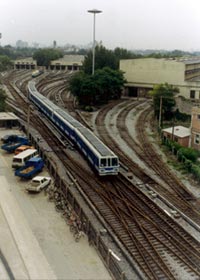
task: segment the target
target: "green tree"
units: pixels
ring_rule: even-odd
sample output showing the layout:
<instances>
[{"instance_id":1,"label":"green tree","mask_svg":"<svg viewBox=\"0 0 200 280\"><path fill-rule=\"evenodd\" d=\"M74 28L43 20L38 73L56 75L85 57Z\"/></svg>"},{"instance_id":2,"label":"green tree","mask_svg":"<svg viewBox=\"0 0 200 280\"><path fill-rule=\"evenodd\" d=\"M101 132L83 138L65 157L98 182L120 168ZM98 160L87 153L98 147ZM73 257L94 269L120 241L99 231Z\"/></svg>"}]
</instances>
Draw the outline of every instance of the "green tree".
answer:
<instances>
[{"instance_id":1,"label":"green tree","mask_svg":"<svg viewBox=\"0 0 200 280\"><path fill-rule=\"evenodd\" d=\"M0 88L0 112L1 112L5 111L6 107L6 96L7 98L5 91L4 90Z\"/></svg>"},{"instance_id":2,"label":"green tree","mask_svg":"<svg viewBox=\"0 0 200 280\"><path fill-rule=\"evenodd\" d=\"M93 106L107 103L109 100L113 99L120 98L123 85L125 81L123 75L121 71L111 69L107 67L106 68L100 69L95 71L94 75L89 75L82 72L77 73L73 76L69 82L69 89L74 96L76 96L78 101L81 106Z\"/></svg>"},{"instance_id":3,"label":"green tree","mask_svg":"<svg viewBox=\"0 0 200 280\"><path fill-rule=\"evenodd\" d=\"M100 103L107 103L108 100L115 99L119 99L121 96L122 89L125 82L124 75L123 77L123 72L118 70L114 70L108 67L105 67L105 68L97 70L94 75L94 77L98 86L99 92L98 90L99 96L96 96Z\"/></svg>"},{"instance_id":4,"label":"green tree","mask_svg":"<svg viewBox=\"0 0 200 280\"><path fill-rule=\"evenodd\" d=\"M4 55L0 55L0 72L6 71L12 69L13 67L13 63L12 61L8 56Z\"/></svg>"},{"instance_id":5,"label":"green tree","mask_svg":"<svg viewBox=\"0 0 200 280\"><path fill-rule=\"evenodd\" d=\"M101 69L105 67L109 67L116 70L118 67L118 61L113 51L106 49L104 46L100 45L101 46L96 46L95 51L95 72L97 69ZM93 55L92 50L90 50L85 57L85 59L83 63L83 71L88 74L91 74L92 72L92 63Z\"/></svg>"},{"instance_id":6,"label":"green tree","mask_svg":"<svg viewBox=\"0 0 200 280\"><path fill-rule=\"evenodd\" d=\"M173 116L173 109L175 105L175 93L179 92L179 89L172 86L167 83L163 84L155 85L152 91L150 91L150 95L153 97L154 113L158 120L160 113L162 114L162 119L168 120L172 118ZM161 113L160 111L161 108Z\"/></svg>"},{"instance_id":7,"label":"green tree","mask_svg":"<svg viewBox=\"0 0 200 280\"><path fill-rule=\"evenodd\" d=\"M60 50L52 49L38 49L33 55L33 60L34 58L37 62L37 65L40 66L44 66L49 67L51 61L54 60L58 59L64 56Z\"/></svg>"}]
</instances>

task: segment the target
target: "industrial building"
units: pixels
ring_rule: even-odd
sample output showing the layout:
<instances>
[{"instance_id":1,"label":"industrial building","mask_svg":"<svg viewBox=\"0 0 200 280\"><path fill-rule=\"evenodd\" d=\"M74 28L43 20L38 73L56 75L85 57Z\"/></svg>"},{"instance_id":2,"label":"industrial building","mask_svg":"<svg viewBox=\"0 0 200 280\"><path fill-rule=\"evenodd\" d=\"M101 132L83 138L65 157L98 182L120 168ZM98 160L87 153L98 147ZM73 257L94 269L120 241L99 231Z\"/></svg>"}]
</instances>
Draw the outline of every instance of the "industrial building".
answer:
<instances>
[{"instance_id":1,"label":"industrial building","mask_svg":"<svg viewBox=\"0 0 200 280\"><path fill-rule=\"evenodd\" d=\"M0 127L8 128L17 127L19 126L19 119L14 113L10 112L0 112Z\"/></svg>"},{"instance_id":2,"label":"industrial building","mask_svg":"<svg viewBox=\"0 0 200 280\"><path fill-rule=\"evenodd\" d=\"M200 100L200 59L168 59L144 58L139 59L134 59L120 60L120 68L124 73L125 78L127 82L125 86L126 87L125 91L127 95L136 97L141 96L145 96L148 94L149 90L153 89L154 85L165 83L172 85L175 87L179 88L179 95L180 95L188 99L191 99L196 101Z\"/></svg>"},{"instance_id":3,"label":"industrial building","mask_svg":"<svg viewBox=\"0 0 200 280\"><path fill-rule=\"evenodd\" d=\"M82 55L65 55L64 57L57 60L52 61L49 67L50 70L65 70L76 71L81 69L84 60L84 56Z\"/></svg>"},{"instance_id":4,"label":"industrial building","mask_svg":"<svg viewBox=\"0 0 200 280\"><path fill-rule=\"evenodd\" d=\"M52 60L48 69L49 70L63 70L76 71L81 69L84 60L84 56L82 55L65 55L64 57L57 60ZM21 70L25 69L30 70L38 69L37 63L36 61L29 57L30 58L25 58L16 60L14 63L14 69Z\"/></svg>"},{"instance_id":5,"label":"industrial building","mask_svg":"<svg viewBox=\"0 0 200 280\"><path fill-rule=\"evenodd\" d=\"M20 70L27 69L25 70L30 70L37 69L37 62L31 58L29 57L27 58L19 59L14 62L14 69Z\"/></svg>"}]
</instances>

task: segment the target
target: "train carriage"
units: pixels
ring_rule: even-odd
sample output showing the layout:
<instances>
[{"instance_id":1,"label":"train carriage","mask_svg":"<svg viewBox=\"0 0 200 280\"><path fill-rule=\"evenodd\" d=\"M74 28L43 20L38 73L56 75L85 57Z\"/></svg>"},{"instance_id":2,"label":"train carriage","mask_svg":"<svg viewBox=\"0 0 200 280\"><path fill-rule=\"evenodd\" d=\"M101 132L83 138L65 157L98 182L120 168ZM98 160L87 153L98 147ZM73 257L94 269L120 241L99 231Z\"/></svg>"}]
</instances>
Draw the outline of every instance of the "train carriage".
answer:
<instances>
[{"instance_id":1,"label":"train carriage","mask_svg":"<svg viewBox=\"0 0 200 280\"><path fill-rule=\"evenodd\" d=\"M65 118L63 113L62 115L63 110L59 109L59 110L54 111L53 116L53 121L56 125L56 126L60 128L63 133L68 137L71 139L69 140L74 140L74 128L66 118L66 116Z\"/></svg>"},{"instance_id":2,"label":"train carriage","mask_svg":"<svg viewBox=\"0 0 200 280\"><path fill-rule=\"evenodd\" d=\"M29 98L46 116L50 118L53 123L68 137L74 142L84 155L90 163L94 169L98 172L99 175L117 175L119 171L119 161L117 156L100 140L88 129L66 112L53 103L47 98L40 94L37 90L35 86L35 82L30 81L28 85L29 94Z\"/></svg>"}]
</instances>

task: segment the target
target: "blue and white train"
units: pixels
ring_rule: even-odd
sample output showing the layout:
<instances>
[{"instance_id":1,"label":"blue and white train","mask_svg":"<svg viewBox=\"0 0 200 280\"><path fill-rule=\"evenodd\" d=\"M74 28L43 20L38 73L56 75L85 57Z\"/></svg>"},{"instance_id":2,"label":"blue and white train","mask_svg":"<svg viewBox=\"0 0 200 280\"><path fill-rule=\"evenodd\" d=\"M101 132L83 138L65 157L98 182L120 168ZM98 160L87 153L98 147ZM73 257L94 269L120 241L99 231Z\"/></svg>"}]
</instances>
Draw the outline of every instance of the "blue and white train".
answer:
<instances>
[{"instance_id":1,"label":"blue and white train","mask_svg":"<svg viewBox=\"0 0 200 280\"><path fill-rule=\"evenodd\" d=\"M119 171L119 160L117 156L100 140L88 129L70 115L53 103L47 98L40 94L36 89L34 81L30 81L28 84L29 98L67 137L74 143L75 143L89 161L93 168L97 171L100 176L107 175L117 175Z\"/></svg>"}]
</instances>

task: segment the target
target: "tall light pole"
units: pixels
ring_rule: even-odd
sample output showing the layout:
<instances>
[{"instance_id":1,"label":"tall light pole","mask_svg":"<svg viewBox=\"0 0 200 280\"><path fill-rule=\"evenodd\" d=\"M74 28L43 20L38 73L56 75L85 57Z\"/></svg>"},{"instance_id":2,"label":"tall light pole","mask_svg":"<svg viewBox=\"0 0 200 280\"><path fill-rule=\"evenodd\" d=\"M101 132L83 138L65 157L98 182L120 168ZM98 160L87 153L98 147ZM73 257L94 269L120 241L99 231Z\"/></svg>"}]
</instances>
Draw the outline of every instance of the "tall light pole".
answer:
<instances>
[{"instance_id":1,"label":"tall light pole","mask_svg":"<svg viewBox=\"0 0 200 280\"><path fill-rule=\"evenodd\" d=\"M96 14L101 13L102 11L95 9L91 10L88 10L88 12L93 14L94 15L93 22L93 51L92 66L92 75L94 75L95 65L95 18Z\"/></svg>"}]
</instances>

